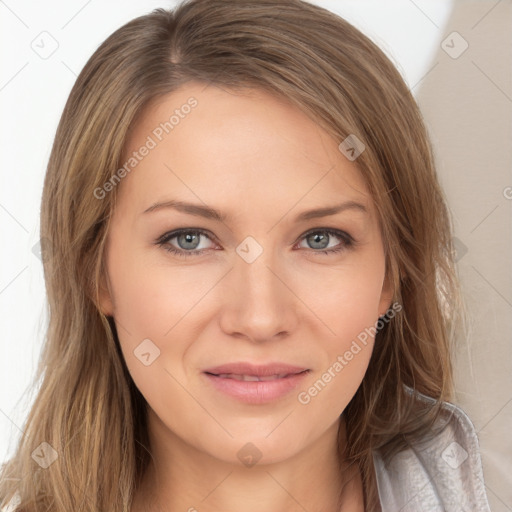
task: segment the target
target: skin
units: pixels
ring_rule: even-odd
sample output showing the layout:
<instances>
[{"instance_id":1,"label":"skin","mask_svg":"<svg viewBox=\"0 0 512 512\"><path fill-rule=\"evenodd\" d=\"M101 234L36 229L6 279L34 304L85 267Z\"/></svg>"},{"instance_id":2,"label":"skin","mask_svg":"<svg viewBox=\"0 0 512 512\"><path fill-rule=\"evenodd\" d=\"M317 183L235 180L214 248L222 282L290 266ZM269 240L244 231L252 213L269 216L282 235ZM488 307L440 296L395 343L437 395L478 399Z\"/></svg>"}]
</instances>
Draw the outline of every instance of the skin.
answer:
<instances>
[{"instance_id":1,"label":"skin","mask_svg":"<svg viewBox=\"0 0 512 512\"><path fill-rule=\"evenodd\" d=\"M373 348L373 338L307 405L299 402L297 394L311 387L366 328L373 326L391 305L391 294L385 278L385 254L374 206L357 167L338 150L338 144L310 118L285 101L255 89L241 93L190 82L150 105L134 126L126 143L126 159L144 143L155 128L193 95L199 103L118 185L118 199L110 225L105 256L107 272L102 288L101 305L103 313L114 317L123 354L135 383L149 404L149 430L154 463L145 474L143 485L135 496L132 511L153 510L178 511L327 511L338 510L363 511L360 473L340 462L337 448L338 428L344 445L345 421L341 415L363 380ZM280 361L311 369L302 386L277 401L257 405L243 403L216 390L201 373L205 368L234 361L247 361L257 364ZM223 223L166 208L143 214L152 204L172 199L205 204L232 216ZM184 251L203 250L202 255L179 257L154 242L165 233L181 228L203 229L209 234L188 242L176 236L166 243ZM334 215L298 222L294 219L300 212L352 200L365 206L367 213L352 208ZM249 264L235 250L248 235L255 239L264 252ZM161 354L146 367L133 351L147 338L160 350ZM262 454L256 465L248 468L236 455L249 442ZM344 231L355 239L355 246L345 246L345 239L324 233L327 228ZM328 239L322 243L304 235L312 230ZM322 250L344 246L342 252L325 254ZM341 487L345 490L340 503L337 496Z\"/></svg>"}]
</instances>

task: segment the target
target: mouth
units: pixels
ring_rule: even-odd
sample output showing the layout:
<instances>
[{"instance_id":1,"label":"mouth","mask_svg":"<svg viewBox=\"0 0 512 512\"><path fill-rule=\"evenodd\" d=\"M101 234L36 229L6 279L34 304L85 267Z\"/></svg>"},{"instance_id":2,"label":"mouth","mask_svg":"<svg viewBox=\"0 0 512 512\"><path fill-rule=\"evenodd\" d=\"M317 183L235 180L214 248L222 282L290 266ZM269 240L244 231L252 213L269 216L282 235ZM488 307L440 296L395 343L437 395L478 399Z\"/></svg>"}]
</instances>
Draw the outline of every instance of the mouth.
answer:
<instances>
[{"instance_id":1,"label":"mouth","mask_svg":"<svg viewBox=\"0 0 512 512\"><path fill-rule=\"evenodd\" d=\"M250 375L245 374L241 375L239 374L227 373L217 374L206 372L213 376L220 377L218 378L232 379L240 381L252 382L261 381L271 381L281 379L301 373L309 371L310 370L303 370L302 372L294 373L286 373L266 376Z\"/></svg>"},{"instance_id":2,"label":"mouth","mask_svg":"<svg viewBox=\"0 0 512 512\"><path fill-rule=\"evenodd\" d=\"M259 366L241 362L218 366L204 370L203 374L214 389L237 400L254 405L268 403L285 397L302 382L305 376L310 373L311 369L279 363L275 363Z\"/></svg>"},{"instance_id":3,"label":"mouth","mask_svg":"<svg viewBox=\"0 0 512 512\"><path fill-rule=\"evenodd\" d=\"M279 362L258 365L246 362L234 362L208 368L204 370L205 373L209 373L213 375L232 376L268 377L281 378L288 375L295 374L308 370L308 368Z\"/></svg>"}]
</instances>

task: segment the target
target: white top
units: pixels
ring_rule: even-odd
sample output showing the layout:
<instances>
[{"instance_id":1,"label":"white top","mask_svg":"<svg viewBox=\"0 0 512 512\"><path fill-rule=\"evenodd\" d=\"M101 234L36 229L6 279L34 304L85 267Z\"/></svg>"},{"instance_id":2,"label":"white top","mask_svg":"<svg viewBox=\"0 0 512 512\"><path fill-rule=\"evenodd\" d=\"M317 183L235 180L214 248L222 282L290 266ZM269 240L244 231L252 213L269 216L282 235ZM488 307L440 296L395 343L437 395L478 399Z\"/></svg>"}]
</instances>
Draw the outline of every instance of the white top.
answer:
<instances>
[{"instance_id":1,"label":"white top","mask_svg":"<svg viewBox=\"0 0 512 512\"><path fill-rule=\"evenodd\" d=\"M374 452L374 460L378 489L382 512L490 512L484 485L478 439L473 424L465 413L457 406L444 401L441 422L447 426L428 443L411 443L411 447L394 456L386 467L382 458L378 452ZM14 512L21 501L17 492L9 503L2 508L0 512ZM431 398L419 393L419 398L429 404L435 401ZM406 386L407 392L412 393L412 389Z\"/></svg>"},{"instance_id":2,"label":"white top","mask_svg":"<svg viewBox=\"0 0 512 512\"><path fill-rule=\"evenodd\" d=\"M382 512L480 512L490 512L484 484L478 439L473 424L460 407L444 401L442 415L438 424L447 426L429 442L421 442L411 443L411 447L393 457L386 468L379 453L374 452L374 461ZM427 403L434 403L434 399L419 393L419 399ZM405 385L406 390L411 394L413 390Z\"/></svg>"}]
</instances>

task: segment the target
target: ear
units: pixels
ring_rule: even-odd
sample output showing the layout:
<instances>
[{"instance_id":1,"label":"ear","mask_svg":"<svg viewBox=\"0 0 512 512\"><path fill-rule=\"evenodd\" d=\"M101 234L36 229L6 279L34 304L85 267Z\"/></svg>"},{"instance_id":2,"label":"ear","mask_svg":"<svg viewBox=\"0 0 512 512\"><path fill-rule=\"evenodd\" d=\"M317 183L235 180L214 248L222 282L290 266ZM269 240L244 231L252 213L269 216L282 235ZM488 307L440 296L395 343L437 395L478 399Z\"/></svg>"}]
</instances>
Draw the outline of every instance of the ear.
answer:
<instances>
[{"instance_id":1,"label":"ear","mask_svg":"<svg viewBox=\"0 0 512 512\"><path fill-rule=\"evenodd\" d=\"M391 307L393 296L393 287L391 282L390 273L388 272L384 280L380 299L379 304L379 317L384 316Z\"/></svg>"},{"instance_id":2,"label":"ear","mask_svg":"<svg viewBox=\"0 0 512 512\"><path fill-rule=\"evenodd\" d=\"M104 268L102 270L100 279L98 285L98 306L102 314L106 316L113 316L114 309L112 291L108 274Z\"/></svg>"}]
</instances>

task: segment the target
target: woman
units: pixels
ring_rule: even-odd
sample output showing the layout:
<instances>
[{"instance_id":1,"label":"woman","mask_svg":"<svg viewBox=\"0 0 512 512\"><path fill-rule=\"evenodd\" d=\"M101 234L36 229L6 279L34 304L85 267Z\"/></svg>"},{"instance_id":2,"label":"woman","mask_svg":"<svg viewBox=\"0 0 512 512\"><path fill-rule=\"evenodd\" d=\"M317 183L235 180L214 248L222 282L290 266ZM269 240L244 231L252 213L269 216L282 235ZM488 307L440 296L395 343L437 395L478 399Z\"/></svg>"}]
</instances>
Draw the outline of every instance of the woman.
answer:
<instances>
[{"instance_id":1,"label":"woman","mask_svg":"<svg viewBox=\"0 0 512 512\"><path fill-rule=\"evenodd\" d=\"M461 510L488 511L476 435L469 419L454 405L450 342L459 320L450 220L421 113L400 75L381 50L351 25L328 11L305 2L191 0L170 11L159 9L120 28L98 48L79 76L63 112L48 167L42 198L41 231L50 320L39 373L43 380L16 454L2 468L0 500L19 511L269 510L364 511Z\"/></svg>"}]
</instances>

